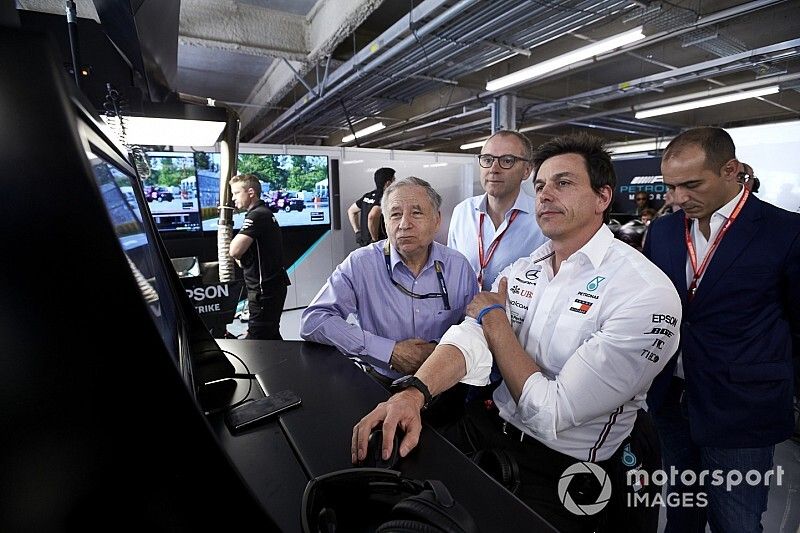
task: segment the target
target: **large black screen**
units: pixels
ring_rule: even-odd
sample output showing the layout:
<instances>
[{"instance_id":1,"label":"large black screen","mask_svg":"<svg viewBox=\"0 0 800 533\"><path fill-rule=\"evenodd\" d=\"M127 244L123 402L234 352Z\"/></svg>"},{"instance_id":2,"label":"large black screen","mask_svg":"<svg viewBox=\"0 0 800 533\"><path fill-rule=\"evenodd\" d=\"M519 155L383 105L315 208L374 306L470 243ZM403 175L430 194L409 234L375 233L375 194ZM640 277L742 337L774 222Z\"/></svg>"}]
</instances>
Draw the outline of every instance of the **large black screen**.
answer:
<instances>
[{"instance_id":1,"label":"large black screen","mask_svg":"<svg viewBox=\"0 0 800 533\"><path fill-rule=\"evenodd\" d=\"M133 189L135 184L131 180L136 179L96 155L89 153L90 161L94 175L108 214L134 277L146 302L151 316L166 346L176 363L179 365L178 327L176 303L171 292L168 278L155 243L149 238L143 223L143 214Z\"/></svg>"}]
</instances>

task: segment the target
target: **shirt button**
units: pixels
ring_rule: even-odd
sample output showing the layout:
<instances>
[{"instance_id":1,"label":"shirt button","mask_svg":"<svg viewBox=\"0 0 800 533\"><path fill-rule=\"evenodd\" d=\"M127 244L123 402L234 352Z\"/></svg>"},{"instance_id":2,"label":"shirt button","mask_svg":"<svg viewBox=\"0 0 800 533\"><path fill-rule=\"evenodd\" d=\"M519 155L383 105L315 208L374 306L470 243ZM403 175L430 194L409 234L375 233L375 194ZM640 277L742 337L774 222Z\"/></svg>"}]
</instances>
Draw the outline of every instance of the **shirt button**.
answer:
<instances>
[{"instance_id":1,"label":"shirt button","mask_svg":"<svg viewBox=\"0 0 800 533\"><path fill-rule=\"evenodd\" d=\"M419 309L415 309L415 312L419 313Z\"/></svg>"}]
</instances>

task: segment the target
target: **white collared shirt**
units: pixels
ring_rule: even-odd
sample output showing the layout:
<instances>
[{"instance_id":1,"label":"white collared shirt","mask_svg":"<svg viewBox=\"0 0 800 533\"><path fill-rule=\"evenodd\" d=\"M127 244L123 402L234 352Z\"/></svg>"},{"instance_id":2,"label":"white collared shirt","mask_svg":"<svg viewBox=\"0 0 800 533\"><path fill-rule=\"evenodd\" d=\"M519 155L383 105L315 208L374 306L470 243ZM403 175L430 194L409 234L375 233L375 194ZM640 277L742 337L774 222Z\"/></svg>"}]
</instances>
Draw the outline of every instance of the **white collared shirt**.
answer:
<instances>
[{"instance_id":1,"label":"white collared shirt","mask_svg":"<svg viewBox=\"0 0 800 533\"><path fill-rule=\"evenodd\" d=\"M692 221L690 234L695 248L698 268L702 264L710 246L717 237L722 227L731 215L737 204L744 193L744 186L739 193L730 201L713 213L709 220L710 230L709 239L706 239L700 230L700 225L697 219L689 219ZM687 283L687 289L691 284L694 274L689 254L687 253L686 265ZM702 279L702 276L698 281L698 286Z\"/></svg>"},{"instance_id":2,"label":"white collared shirt","mask_svg":"<svg viewBox=\"0 0 800 533\"><path fill-rule=\"evenodd\" d=\"M489 290L501 270L521 257L525 257L547 241L536 222L534 199L521 190L513 206L505 213L503 222L496 229L487 212L487 194L469 198L458 204L453 211L448 233L448 247L458 250L466 257L477 274L480 270L478 247L478 229L481 213L486 214L482 229L485 258L495 239L503 234L502 240L497 247L483 274L482 290ZM513 210L519 210L519 214L505 233Z\"/></svg>"},{"instance_id":3,"label":"white collared shirt","mask_svg":"<svg viewBox=\"0 0 800 533\"><path fill-rule=\"evenodd\" d=\"M508 278L507 315L520 344L542 370L530 376L524 385L519 403L515 403L505 383L494 392L494 400L503 419L555 450L581 460L597 461L609 458L631 431L638 409L644 407L646 394L653 379L663 368L678 346L681 305L677 292L667 276L633 248L615 238L607 226L602 226L588 243L562 263L557 274L553 274L551 242L541 246L530 256L519 260L499 274ZM459 347L465 358L467 373L462 382L480 386L487 383L493 358L480 325L469 317L461 324L450 328L440 342Z\"/></svg>"}]
</instances>

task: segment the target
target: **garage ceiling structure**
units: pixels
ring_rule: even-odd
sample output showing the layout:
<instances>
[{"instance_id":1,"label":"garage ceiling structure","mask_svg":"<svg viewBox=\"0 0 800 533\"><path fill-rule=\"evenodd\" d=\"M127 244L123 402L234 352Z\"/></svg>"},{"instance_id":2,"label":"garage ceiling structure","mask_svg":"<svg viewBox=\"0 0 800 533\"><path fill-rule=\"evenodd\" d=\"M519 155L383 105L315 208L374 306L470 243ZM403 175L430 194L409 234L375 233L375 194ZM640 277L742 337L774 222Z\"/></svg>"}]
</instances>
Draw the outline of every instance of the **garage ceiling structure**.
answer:
<instances>
[{"instance_id":1,"label":"garage ceiling structure","mask_svg":"<svg viewBox=\"0 0 800 533\"><path fill-rule=\"evenodd\" d=\"M800 0L665 0L655 1L607 0L181 0L176 73L169 83L172 90L229 103L242 117L242 141L278 144L305 144L459 152L461 146L487 138L494 124L514 124L537 144L556 134L587 129L615 143L669 137L685 128L699 125L738 126L797 119L800 114ZM500 78L529 67L546 66L572 52L639 30L638 39L602 52L589 52L575 62L501 88L494 88ZM63 13L63 2L51 0L17 0L18 8ZM696 104L701 98L737 95L759 89L759 96L702 108ZM688 110L644 118L641 112L686 101L695 102ZM78 1L78 16L99 20L91 0ZM377 124L384 127L344 143L343 138Z\"/></svg>"}]
</instances>

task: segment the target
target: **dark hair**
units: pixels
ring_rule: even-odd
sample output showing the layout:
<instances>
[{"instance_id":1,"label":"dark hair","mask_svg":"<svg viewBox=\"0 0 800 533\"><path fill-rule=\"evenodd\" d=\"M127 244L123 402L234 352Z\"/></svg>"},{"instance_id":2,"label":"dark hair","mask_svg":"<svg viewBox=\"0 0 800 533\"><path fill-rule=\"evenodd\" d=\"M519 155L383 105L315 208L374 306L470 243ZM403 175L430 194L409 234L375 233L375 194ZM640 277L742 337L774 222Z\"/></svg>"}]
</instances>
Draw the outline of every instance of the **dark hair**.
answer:
<instances>
[{"instance_id":1,"label":"dark hair","mask_svg":"<svg viewBox=\"0 0 800 533\"><path fill-rule=\"evenodd\" d=\"M611 188L613 199L613 192L616 185L616 177L610 154L605 147L605 143L602 139L586 133L577 133L553 138L539 146L533 153L532 162L534 169L534 180L536 179L540 167L547 160L558 155L575 154L582 156L585 162L592 189L598 194L606 186ZM611 202L604 212L604 222L610 221Z\"/></svg>"},{"instance_id":2,"label":"dark hair","mask_svg":"<svg viewBox=\"0 0 800 533\"><path fill-rule=\"evenodd\" d=\"M393 168L383 167L376 170L374 174L374 180L376 188L381 193L384 189L386 182L394 179L395 175L395 171Z\"/></svg>"},{"instance_id":3,"label":"dark hair","mask_svg":"<svg viewBox=\"0 0 800 533\"><path fill-rule=\"evenodd\" d=\"M526 159L531 159L533 150L532 144L528 138L528 137L521 133L513 130L500 130L488 138L486 142L495 137L502 136L514 137L522 143L523 151L522 157ZM505 154L496 154L500 156Z\"/></svg>"},{"instance_id":4,"label":"dark hair","mask_svg":"<svg viewBox=\"0 0 800 533\"><path fill-rule=\"evenodd\" d=\"M724 129L713 127L702 127L688 130L675 137L667 146L663 155L663 159L668 159L676 157L686 148L693 145L702 149L705 155L705 168L715 173L719 173L724 165L729 161L736 158L735 151L735 146L731 137Z\"/></svg>"}]
</instances>

